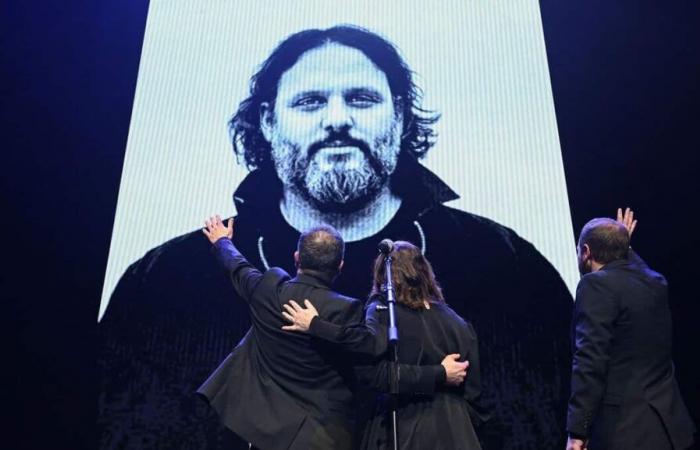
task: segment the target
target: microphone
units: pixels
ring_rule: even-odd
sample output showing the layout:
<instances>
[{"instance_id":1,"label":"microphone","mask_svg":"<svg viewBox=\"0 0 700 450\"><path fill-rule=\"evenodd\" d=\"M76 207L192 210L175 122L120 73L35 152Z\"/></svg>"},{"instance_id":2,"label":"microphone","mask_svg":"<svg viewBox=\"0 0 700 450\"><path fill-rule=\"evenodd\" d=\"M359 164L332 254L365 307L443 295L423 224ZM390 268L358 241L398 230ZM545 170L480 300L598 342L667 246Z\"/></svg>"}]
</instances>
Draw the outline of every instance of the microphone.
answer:
<instances>
[{"instance_id":1,"label":"microphone","mask_svg":"<svg viewBox=\"0 0 700 450\"><path fill-rule=\"evenodd\" d=\"M389 239L383 239L379 244L378 246L379 252L385 255L387 255L393 250L394 242Z\"/></svg>"}]
</instances>

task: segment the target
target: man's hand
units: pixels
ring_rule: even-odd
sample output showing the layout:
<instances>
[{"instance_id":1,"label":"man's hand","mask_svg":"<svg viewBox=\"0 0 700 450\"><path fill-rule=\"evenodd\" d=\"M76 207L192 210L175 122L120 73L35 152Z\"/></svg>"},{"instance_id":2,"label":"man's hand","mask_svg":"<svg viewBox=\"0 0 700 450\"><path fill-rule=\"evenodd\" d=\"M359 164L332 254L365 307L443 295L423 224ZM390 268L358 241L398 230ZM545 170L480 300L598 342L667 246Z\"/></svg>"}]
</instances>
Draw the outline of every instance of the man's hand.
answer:
<instances>
[{"instance_id":1,"label":"man's hand","mask_svg":"<svg viewBox=\"0 0 700 450\"><path fill-rule=\"evenodd\" d=\"M634 213L628 206L623 213L622 208L618 208L617 213L617 222L622 223L628 231L630 239L637 225L637 220L634 220Z\"/></svg>"},{"instance_id":2,"label":"man's hand","mask_svg":"<svg viewBox=\"0 0 700 450\"><path fill-rule=\"evenodd\" d=\"M566 450L587 450L587 442L586 442L582 440L569 437L567 443Z\"/></svg>"},{"instance_id":3,"label":"man's hand","mask_svg":"<svg viewBox=\"0 0 700 450\"><path fill-rule=\"evenodd\" d=\"M233 234L233 218L229 219L226 227L219 216L217 215L206 220L205 221L205 228L202 230L212 244L213 244L220 239L225 237L232 240Z\"/></svg>"},{"instance_id":4,"label":"man's hand","mask_svg":"<svg viewBox=\"0 0 700 450\"><path fill-rule=\"evenodd\" d=\"M300 306L295 300L291 299L288 303L283 305L284 310L282 314L286 320L292 323L292 325L287 325L282 327L283 330L292 331L296 331L307 332L313 317L318 316L318 312L308 299L304 300L305 309Z\"/></svg>"},{"instance_id":5,"label":"man's hand","mask_svg":"<svg viewBox=\"0 0 700 450\"><path fill-rule=\"evenodd\" d=\"M445 357L441 363L444 368L445 368L446 376L445 384L452 386L458 386L462 384L466 377L466 372L469 365L469 361L459 362L460 354L450 354Z\"/></svg>"}]
</instances>

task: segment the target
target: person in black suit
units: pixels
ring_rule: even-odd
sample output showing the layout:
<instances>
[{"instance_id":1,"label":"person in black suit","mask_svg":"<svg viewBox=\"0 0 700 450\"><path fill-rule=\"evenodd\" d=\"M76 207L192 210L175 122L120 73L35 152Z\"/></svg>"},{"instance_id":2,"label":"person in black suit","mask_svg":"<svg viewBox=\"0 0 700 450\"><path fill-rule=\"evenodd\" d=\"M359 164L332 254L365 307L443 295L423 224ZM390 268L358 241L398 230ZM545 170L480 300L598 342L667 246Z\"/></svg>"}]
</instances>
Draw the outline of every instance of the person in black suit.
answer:
<instances>
[{"instance_id":1,"label":"person in black suit","mask_svg":"<svg viewBox=\"0 0 700 450\"><path fill-rule=\"evenodd\" d=\"M280 268L272 268L262 273L252 266L232 243L233 223L231 218L226 227L218 216L207 221L204 232L214 247L215 254L228 271L233 285L238 294L247 304L251 316L252 328L233 351L198 390L218 414L225 425L252 444L252 448L305 450L310 449L353 449L353 409L351 360L344 354L309 336L283 330L282 305L292 298L308 298L313 300L321 317L334 324L349 324L362 322L363 303L335 292L329 288L343 266L344 242L336 230L328 226L317 226L301 234L294 258L298 271L294 278ZM412 390L430 389L450 378L451 372L464 372L457 362L445 358L444 363L421 366L401 366L402 374Z\"/></svg>"},{"instance_id":2,"label":"person in black suit","mask_svg":"<svg viewBox=\"0 0 700 450\"><path fill-rule=\"evenodd\" d=\"M652 270L629 246L631 235L637 225L628 207L624 214L618 209L618 220L600 218L589 221L582 229L578 244L579 269L583 275L577 289L572 327L573 349L572 390L568 408L567 429L569 435L567 450L635 449L660 450L684 450L692 445L695 428L680 395L671 358L671 316L668 304L667 282L662 275Z\"/></svg>"}]
</instances>

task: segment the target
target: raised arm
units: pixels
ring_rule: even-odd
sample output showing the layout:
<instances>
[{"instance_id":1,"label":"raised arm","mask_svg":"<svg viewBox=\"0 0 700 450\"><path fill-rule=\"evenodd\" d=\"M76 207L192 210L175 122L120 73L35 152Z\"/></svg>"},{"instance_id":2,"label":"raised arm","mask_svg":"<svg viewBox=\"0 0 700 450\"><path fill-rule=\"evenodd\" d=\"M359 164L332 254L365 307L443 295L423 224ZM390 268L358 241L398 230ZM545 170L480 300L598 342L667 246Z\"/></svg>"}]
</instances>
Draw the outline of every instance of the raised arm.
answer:
<instances>
[{"instance_id":1,"label":"raised arm","mask_svg":"<svg viewBox=\"0 0 700 450\"><path fill-rule=\"evenodd\" d=\"M634 219L634 212L628 206L623 212L622 208L618 208L616 220L620 223L625 226L629 233L630 241L637 226L637 219ZM630 246L628 254L628 261L642 270L650 270L648 265Z\"/></svg>"},{"instance_id":2,"label":"raised arm","mask_svg":"<svg viewBox=\"0 0 700 450\"><path fill-rule=\"evenodd\" d=\"M202 231L213 245L213 250L217 258L221 264L229 273L230 278L234 287L240 296L247 302L251 301L253 292L263 278L263 274L249 263L245 257L240 253L231 240L233 236L233 230L234 222L233 218L228 219L228 224L225 226L222 220L218 215L205 220L205 227Z\"/></svg>"}]
</instances>

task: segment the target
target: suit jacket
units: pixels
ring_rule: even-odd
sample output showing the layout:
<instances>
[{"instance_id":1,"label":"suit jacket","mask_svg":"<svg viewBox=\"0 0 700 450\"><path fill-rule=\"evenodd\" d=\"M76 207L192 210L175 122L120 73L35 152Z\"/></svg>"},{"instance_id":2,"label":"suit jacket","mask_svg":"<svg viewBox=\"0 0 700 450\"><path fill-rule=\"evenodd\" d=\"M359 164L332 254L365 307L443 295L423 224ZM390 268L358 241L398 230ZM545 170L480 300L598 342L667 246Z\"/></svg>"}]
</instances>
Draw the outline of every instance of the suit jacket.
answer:
<instances>
[{"instance_id":1,"label":"suit jacket","mask_svg":"<svg viewBox=\"0 0 700 450\"><path fill-rule=\"evenodd\" d=\"M663 441L670 441L673 449L684 449L692 444L694 426L680 396L671 359L671 317L668 304L667 283L662 275L650 269L631 249L629 259L609 262L601 270L585 275L578 284L572 327L573 354L572 391L568 409L567 432L577 436L590 438L589 449L641 449L658 450Z\"/></svg>"},{"instance_id":2,"label":"suit jacket","mask_svg":"<svg viewBox=\"0 0 700 450\"><path fill-rule=\"evenodd\" d=\"M292 298L299 301L310 299L324 319L336 323L349 323L362 321L363 305L358 300L343 296L331 290L327 280L307 274L300 274L293 279L282 269L274 268L262 273L249 264L228 239L220 239L215 246L217 256L229 271L234 286L241 298L247 302L253 325L242 341L198 390L217 412L225 425L257 447L265 449L350 449L352 445L352 395L347 377L351 372L344 369L344 358L307 334L288 332L280 329L285 323L281 313L283 304Z\"/></svg>"}]
</instances>

